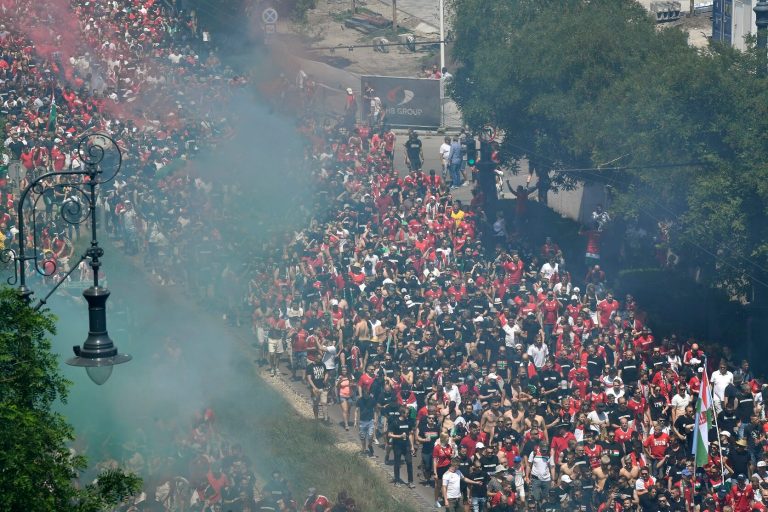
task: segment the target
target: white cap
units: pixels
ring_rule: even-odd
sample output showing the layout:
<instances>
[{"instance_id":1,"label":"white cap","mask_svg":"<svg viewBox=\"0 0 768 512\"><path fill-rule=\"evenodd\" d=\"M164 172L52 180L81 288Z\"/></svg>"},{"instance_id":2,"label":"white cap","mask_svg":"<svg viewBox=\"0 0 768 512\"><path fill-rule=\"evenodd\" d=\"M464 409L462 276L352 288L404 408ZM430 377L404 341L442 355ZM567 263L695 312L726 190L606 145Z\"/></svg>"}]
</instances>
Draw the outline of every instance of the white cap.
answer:
<instances>
[{"instance_id":1,"label":"white cap","mask_svg":"<svg viewBox=\"0 0 768 512\"><path fill-rule=\"evenodd\" d=\"M766 467L767 464L766 461L758 461L757 463L757 467Z\"/></svg>"},{"instance_id":2,"label":"white cap","mask_svg":"<svg viewBox=\"0 0 768 512\"><path fill-rule=\"evenodd\" d=\"M339 303L340 302L336 299L332 299L331 302L330 302L332 306L337 306Z\"/></svg>"},{"instance_id":3,"label":"white cap","mask_svg":"<svg viewBox=\"0 0 768 512\"><path fill-rule=\"evenodd\" d=\"M351 88L347 88L346 91L349 94L353 94L353 89Z\"/></svg>"},{"instance_id":4,"label":"white cap","mask_svg":"<svg viewBox=\"0 0 768 512\"><path fill-rule=\"evenodd\" d=\"M560 481L566 483L572 483L572 480L570 476L564 474L560 477Z\"/></svg>"},{"instance_id":5,"label":"white cap","mask_svg":"<svg viewBox=\"0 0 768 512\"><path fill-rule=\"evenodd\" d=\"M731 436L731 433L729 431L725 431L725 430L720 432L720 436L724 436L728 438L732 437Z\"/></svg>"},{"instance_id":6,"label":"white cap","mask_svg":"<svg viewBox=\"0 0 768 512\"><path fill-rule=\"evenodd\" d=\"M477 442L475 446L476 449L481 449L485 448L485 447L484 443L480 442Z\"/></svg>"}]
</instances>

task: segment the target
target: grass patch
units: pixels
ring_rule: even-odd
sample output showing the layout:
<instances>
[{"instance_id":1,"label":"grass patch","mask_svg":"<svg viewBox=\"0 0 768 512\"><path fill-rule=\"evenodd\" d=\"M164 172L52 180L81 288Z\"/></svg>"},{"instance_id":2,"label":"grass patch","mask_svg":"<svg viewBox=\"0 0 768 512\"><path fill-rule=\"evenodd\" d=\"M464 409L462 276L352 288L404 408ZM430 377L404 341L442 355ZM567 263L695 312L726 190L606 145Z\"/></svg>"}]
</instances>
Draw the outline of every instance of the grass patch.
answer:
<instances>
[{"instance_id":1,"label":"grass patch","mask_svg":"<svg viewBox=\"0 0 768 512\"><path fill-rule=\"evenodd\" d=\"M313 487L333 501L340 490L345 490L361 506L361 510L374 510L378 512L415 512L414 508L405 503L398 502L391 492L392 488L368 462L356 454L343 451L335 446L336 437L329 428L299 415L284 398L255 377L251 365L244 361L238 369L238 373L249 368L254 385L255 404L249 401L248 408L234 396L232 403L215 404L220 424L226 432L235 429L249 433L238 435L248 453L254 454L256 461L255 467L261 478L268 481L273 470L279 470L287 477L295 499L300 503L307 488ZM258 411L270 411L265 414Z\"/></svg>"}]
</instances>

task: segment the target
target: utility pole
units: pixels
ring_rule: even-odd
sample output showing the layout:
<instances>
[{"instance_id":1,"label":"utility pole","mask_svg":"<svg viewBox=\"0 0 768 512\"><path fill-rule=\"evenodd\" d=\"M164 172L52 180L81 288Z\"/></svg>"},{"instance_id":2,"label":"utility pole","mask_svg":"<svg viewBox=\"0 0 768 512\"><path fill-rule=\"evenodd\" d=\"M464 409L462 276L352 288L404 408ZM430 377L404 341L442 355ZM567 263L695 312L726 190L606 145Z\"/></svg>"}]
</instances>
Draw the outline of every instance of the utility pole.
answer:
<instances>
[{"instance_id":1,"label":"utility pole","mask_svg":"<svg viewBox=\"0 0 768 512\"><path fill-rule=\"evenodd\" d=\"M439 26L440 48L440 69L441 75L446 64L445 61L445 41L444 18L444 0L439 0Z\"/></svg>"},{"instance_id":2,"label":"utility pole","mask_svg":"<svg viewBox=\"0 0 768 512\"><path fill-rule=\"evenodd\" d=\"M357 4L356 5L356 0L351 0L351 12L352 14L356 14Z\"/></svg>"},{"instance_id":3,"label":"utility pole","mask_svg":"<svg viewBox=\"0 0 768 512\"><path fill-rule=\"evenodd\" d=\"M690 11L689 13L692 17L695 13L695 0L690 0Z\"/></svg>"},{"instance_id":4,"label":"utility pole","mask_svg":"<svg viewBox=\"0 0 768 512\"><path fill-rule=\"evenodd\" d=\"M397 0L392 0L392 26L394 34L397 35L398 30L397 25Z\"/></svg>"}]
</instances>

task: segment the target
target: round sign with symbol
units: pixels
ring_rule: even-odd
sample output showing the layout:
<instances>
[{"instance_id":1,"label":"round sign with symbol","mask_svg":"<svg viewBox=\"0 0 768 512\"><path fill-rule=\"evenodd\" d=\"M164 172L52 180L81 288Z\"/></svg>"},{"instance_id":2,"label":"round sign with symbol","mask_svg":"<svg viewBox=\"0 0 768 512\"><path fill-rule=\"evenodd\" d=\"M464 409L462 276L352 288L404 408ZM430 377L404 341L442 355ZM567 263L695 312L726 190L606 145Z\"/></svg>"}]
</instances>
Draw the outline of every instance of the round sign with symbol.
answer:
<instances>
[{"instance_id":1,"label":"round sign with symbol","mask_svg":"<svg viewBox=\"0 0 768 512\"><path fill-rule=\"evenodd\" d=\"M270 7L266 9L262 12L262 18L263 22L269 24L273 24L277 22L279 16L275 9Z\"/></svg>"}]
</instances>

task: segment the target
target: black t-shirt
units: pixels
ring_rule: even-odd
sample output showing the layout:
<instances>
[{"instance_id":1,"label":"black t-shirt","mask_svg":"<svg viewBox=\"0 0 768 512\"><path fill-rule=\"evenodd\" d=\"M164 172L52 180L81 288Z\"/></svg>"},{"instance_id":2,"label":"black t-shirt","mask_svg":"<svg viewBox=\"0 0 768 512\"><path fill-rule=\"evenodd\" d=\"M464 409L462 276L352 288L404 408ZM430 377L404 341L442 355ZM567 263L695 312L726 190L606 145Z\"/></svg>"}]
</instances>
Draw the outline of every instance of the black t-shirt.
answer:
<instances>
[{"instance_id":1,"label":"black t-shirt","mask_svg":"<svg viewBox=\"0 0 768 512\"><path fill-rule=\"evenodd\" d=\"M735 474L748 474L748 470L750 463L750 453L746 450L732 449L728 456L729 464Z\"/></svg>"},{"instance_id":2,"label":"black t-shirt","mask_svg":"<svg viewBox=\"0 0 768 512\"><path fill-rule=\"evenodd\" d=\"M410 138L404 143L408 157L412 162L416 160L420 160L420 154L422 147L422 141L417 138Z\"/></svg>"},{"instance_id":3,"label":"black t-shirt","mask_svg":"<svg viewBox=\"0 0 768 512\"><path fill-rule=\"evenodd\" d=\"M484 474L484 480L486 483L489 481L491 473L495 472L496 466L499 465L499 460L497 454L493 454L489 456L481 456L479 460Z\"/></svg>"},{"instance_id":4,"label":"black t-shirt","mask_svg":"<svg viewBox=\"0 0 768 512\"><path fill-rule=\"evenodd\" d=\"M409 436L413 429L413 427L411 419L407 417L403 419L399 415L394 418L390 418L388 421L388 432L397 435L407 434L406 435L405 439L395 438L389 441L394 445L403 446L409 444Z\"/></svg>"},{"instance_id":5,"label":"black t-shirt","mask_svg":"<svg viewBox=\"0 0 768 512\"><path fill-rule=\"evenodd\" d=\"M656 497L652 497L650 493L645 493L639 497L639 501L642 512L658 512L658 501Z\"/></svg>"},{"instance_id":6,"label":"black t-shirt","mask_svg":"<svg viewBox=\"0 0 768 512\"><path fill-rule=\"evenodd\" d=\"M693 430L686 428L695 423L694 418L682 415L676 419L674 426L677 431L682 435L685 436L687 441L691 434Z\"/></svg>"},{"instance_id":7,"label":"black t-shirt","mask_svg":"<svg viewBox=\"0 0 768 512\"><path fill-rule=\"evenodd\" d=\"M426 416L419 423L419 437L428 439L427 442L422 443L422 451L426 454L431 454L436 441L439 437L440 433L440 429L437 421L430 422Z\"/></svg>"},{"instance_id":8,"label":"black t-shirt","mask_svg":"<svg viewBox=\"0 0 768 512\"><path fill-rule=\"evenodd\" d=\"M325 378L327 373L325 366L321 361L310 363L307 367L307 374L310 378L314 386L320 389L324 389L326 386Z\"/></svg>"},{"instance_id":9,"label":"black t-shirt","mask_svg":"<svg viewBox=\"0 0 768 512\"><path fill-rule=\"evenodd\" d=\"M561 377L552 369L544 369L539 374L539 379L545 391L550 391L555 389L560 385Z\"/></svg>"},{"instance_id":10,"label":"black t-shirt","mask_svg":"<svg viewBox=\"0 0 768 512\"><path fill-rule=\"evenodd\" d=\"M593 355L588 357L587 364L587 368L590 378L591 379L595 379L600 376L602 372L605 365L603 358L597 355Z\"/></svg>"},{"instance_id":11,"label":"black t-shirt","mask_svg":"<svg viewBox=\"0 0 768 512\"><path fill-rule=\"evenodd\" d=\"M720 412L717 419L720 431L726 430L732 433L738 421L738 417L734 411L724 410Z\"/></svg>"},{"instance_id":12,"label":"black t-shirt","mask_svg":"<svg viewBox=\"0 0 768 512\"><path fill-rule=\"evenodd\" d=\"M666 398L661 395L654 396L648 395L648 404L650 415L653 420L657 420L663 416L663 412L667 404Z\"/></svg>"},{"instance_id":13,"label":"black t-shirt","mask_svg":"<svg viewBox=\"0 0 768 512\"><path fill-rule=\"evenodd\" d=\"M749 422L751 416L754 412L754 401L753 397L751 393L742 393L737 396L738 400L738 404L737 408L736 413L740 420L744 423Z\"/></svg>"},{"instance_id":14,"label":"black t-shirt","mask_svg":"<svg viewBox=\"0 0 768 512\"><path fill-rule=\"evenodd\" d=\"M373 420L376 403L375 398L370 395L365 396L357 400L357 406L359 410L359 417L360 421L368 421Z\"/></svg>"},{"instance_id":15,"label":"black t-shirt","mask_svg":"<svg viewBox=\"0 0 768 512\"><path fill-rule=\"evenodd\" d=\"M611 425L620 425L621 418L625 418L630 422L634 419L634 415L632 411L627 407L620 408L617 406L612 408L609 412L609 418Z\"/></svg>"},{"instance_id":16,"label":"black t-shirt","mask_svg":"<svg viewBox=\"0 0 768 512\"><path fill-rule=\"evenodd\" d=\"M627 359L621 362L620 365L621 373L623 381L627 383L633 383L637 381L639 376L639 370L640 362L635 358Z\"/></svg>"}]
</instances>

